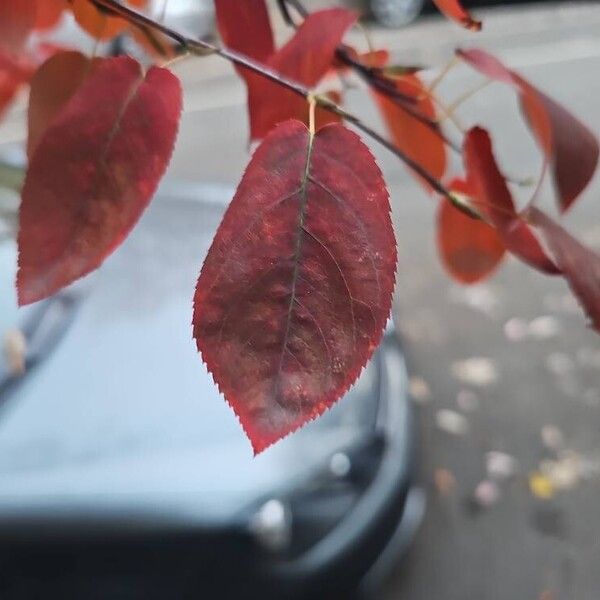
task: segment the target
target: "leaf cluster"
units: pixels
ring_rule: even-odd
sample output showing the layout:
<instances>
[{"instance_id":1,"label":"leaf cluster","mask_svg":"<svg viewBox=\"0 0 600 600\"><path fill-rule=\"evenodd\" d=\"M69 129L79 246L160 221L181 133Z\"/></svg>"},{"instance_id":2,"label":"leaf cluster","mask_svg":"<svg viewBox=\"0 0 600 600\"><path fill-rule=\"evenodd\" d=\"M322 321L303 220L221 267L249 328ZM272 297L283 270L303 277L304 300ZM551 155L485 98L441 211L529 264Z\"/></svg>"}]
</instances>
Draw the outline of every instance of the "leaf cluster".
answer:
<instances>
[{"instance_id":1,"label":"leaf cluster","mask_svg":"<svg viewBox=\"0 0 600 600\"><path fill-rule=\"evenodd\" d=\"M176 140L182 108L182 87L170 67L181 57L214 53L231 62L246 86L250 141L259 143L227 211L200 272L194 298L193 334L202 357L258 452L328 409L353 383L379 343L390 309L396 270L396 251L387 187L374 158L355 129L393 151L437 204L436 237L442 263L455 280L471 285L493 274L508 253L547 276L564 277L596 330L600 332L600 259L536 205L543 178L552 178L559 212L568 211L587 187L597 168L599 148L596 136L569 111L483 49L460 49L432 80L418 66L393 63L385 47L362 52L344 41L359 15L342 7L309 13L297 0L279 0L276 4L291 29L288 41L277 47L266 0L215 0L221 45L190 38L164 25L143 0L4 0L0 4L0 117L23 87L29 86L27 167L19 214L17 291L21 305L43 300L96 268L125 239L147 207L169 163ZM513 195L514 184L497 164L489 131L479 125L465 127L457 118L457 108L470 97L470 92L451 103L440 97L439 84L458 60L469 66L487 82L509 86L516 93L525 122L544 159L538 183L526 207L519 209ZM97 41L130 35L147 55L144 65L130 56L98 57L45 43L43 34L69 17ZM385 136L343 106L348 88L358 83L366 87L388 128ZM474 33L482 27L457 0L434 0L441 12ZM451 169L453 154L461 159L461 169Z\"/></svg>"}]
</instances>

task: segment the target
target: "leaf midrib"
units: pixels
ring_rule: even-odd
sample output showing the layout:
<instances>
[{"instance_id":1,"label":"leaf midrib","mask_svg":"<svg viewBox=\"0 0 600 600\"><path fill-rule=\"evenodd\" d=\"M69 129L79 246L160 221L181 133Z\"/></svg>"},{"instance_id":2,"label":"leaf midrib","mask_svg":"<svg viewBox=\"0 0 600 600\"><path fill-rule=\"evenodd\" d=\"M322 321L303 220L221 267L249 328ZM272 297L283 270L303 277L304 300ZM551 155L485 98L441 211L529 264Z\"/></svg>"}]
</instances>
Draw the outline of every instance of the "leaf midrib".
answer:
<instances>
[{"instance_id":1,"label":"leaf midrib","mask_svg":"<svg viewBox=\"0 0 600 600\"><path fill-rule=\"evenodd\" d=\"M310 166L314 143L315 134L309 130L309 134L306 160L299 193L300 197L299 214L298 218L295 249L293 258L294 264L290 296L286 320L284 336L281 349L277 375L275 382L277 387L275 395L275 401L281 405L279 396L281 375L284 355L287 349L288 342L294 304L296 300L296 290L299 273L300 261L302 250L302 245L304 234L304 224L306 216L308 200L308 185L310 174Z\"/></svg>"}]
</instances>

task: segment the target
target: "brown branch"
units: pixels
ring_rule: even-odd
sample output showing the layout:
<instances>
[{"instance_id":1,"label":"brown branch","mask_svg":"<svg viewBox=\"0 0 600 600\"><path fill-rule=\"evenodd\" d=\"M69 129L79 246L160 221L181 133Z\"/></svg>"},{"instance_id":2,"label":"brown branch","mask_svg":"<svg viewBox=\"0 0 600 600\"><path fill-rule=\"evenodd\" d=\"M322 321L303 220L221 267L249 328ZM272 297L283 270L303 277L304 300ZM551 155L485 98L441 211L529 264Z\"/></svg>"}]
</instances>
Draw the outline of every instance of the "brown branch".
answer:
<instances>
[{"instance_id":1,"label":"brown branch","mask_svg":"<svg viewBox=\"0 0 600 600\"><path fill-rule=\"evenodd\" d=\"M349 48L343 43L336 48L336 59L352 69L374 90L388 97L402 110L431 130L445 144L454 151L460 153L460 149L442 132L439 122L426 116L414 106L417 102L416 98L399 92L393 80L386 76L382 69L366 65L352 56ZM278 0L278 5L285 21L290 25L297 28L290 15L287 7L288 3L304 18L308 17L310 13L303 5L300 0Z\"/></svg>"},{"instance_id":2,"label":"brown branch","mask_svg":"<svg viewBox=\"0 0 600 600\"><path fill-rule=\"evenodd\" d=\"M363 122L360 118L338 106L328 99L321 96L316 96L304 85L283 76L264 65L253 60L244 55L224 47L220 47L207 41L190 38L172 29L120 4L117 0L88 0L99 8L121 17L136 26L142 28L150 28L161 33L179 43L186 50L192 54L203 56L210 54L215 54L231 62L236 65L244 67L265 78L291 91L307 100L314 98L320 107L343 118L372 138L398 157L412 170L426 181L437 192L446 198L464 213L466 209L460 204L449 190L435 177L392 143Z\"/></svg>"}]
</instances>

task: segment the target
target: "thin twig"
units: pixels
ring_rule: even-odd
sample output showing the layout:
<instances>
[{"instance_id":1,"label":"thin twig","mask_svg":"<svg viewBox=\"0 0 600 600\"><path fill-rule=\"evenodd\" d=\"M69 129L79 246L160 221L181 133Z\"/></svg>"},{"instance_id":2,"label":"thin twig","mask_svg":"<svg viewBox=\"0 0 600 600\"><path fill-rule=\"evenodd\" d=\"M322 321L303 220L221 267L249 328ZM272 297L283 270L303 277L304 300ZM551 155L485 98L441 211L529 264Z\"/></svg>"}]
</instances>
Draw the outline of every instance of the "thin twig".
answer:
<instances>
[{"instance_id":1,"label":"thin twig","mask_svg":"<svg viewBox=\"0 0 600 600\"><path fill-rule=\"evenodd\" d=\"M289 11L288 6L286 0L277 0L277 5L284 21L287 25L297 30L297 26L292 17Z\"/></svg>"},{"instance_id":2,"label":"thin twig","mask_svg":"<svg viewBox=\"0 0 600 600\"><path fill-rule=\"evenodd\" d=\"M448 111L453 114L454 114L459 107L465 102L490 85L494 81L487 79L471 89L466 91L462 94L456 99L448 106Z\"/></svg>"},{"instance_id":3,"label":"thin twig","mask_svg":"<svg viewBox=\"0 0 600 600\"><path fill-rule=\"evenodd\" d=\"M309 13L305 7L303 6L299 0L284 0L284 3L285 2L293 7L304 20L309 14Z\"/></svg>"},{"instance_id":4,"label":"thin twig","mask_svg":"<svg viewBox=\"0 0 600 600\"><path fill-rule=\"evenodd\" d=\"M437 76L433 79L428 88L428 93L432 94L442 81L445 77L460 61L455 55L443 68Z\"/></svg>"}]
</instances>

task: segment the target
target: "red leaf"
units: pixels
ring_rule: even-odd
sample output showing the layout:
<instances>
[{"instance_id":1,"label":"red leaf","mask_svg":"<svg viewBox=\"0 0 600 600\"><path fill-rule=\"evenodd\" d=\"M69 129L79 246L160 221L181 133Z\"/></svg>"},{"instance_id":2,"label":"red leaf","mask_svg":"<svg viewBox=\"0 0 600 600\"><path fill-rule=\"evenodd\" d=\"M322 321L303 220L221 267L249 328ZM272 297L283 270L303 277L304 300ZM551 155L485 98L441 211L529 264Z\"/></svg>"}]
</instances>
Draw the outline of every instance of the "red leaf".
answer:
<instances>
[{"instance_id":1,"label":"red leaf","mask_svg":"<svg viewBox=\"0 0 600 600\"><path fill-rule=\"evenodd\" d=\"M288 121L276 128L257 149L215 237L198 280L194 304L194 335L206 365L239 419L257 453L327 410L353 383L378 344L390 310L395 273L396 253L388 195L383 178L370 152L357 135L338 124L322 128L314 137L298 121Z\"/></svg>"},{"instance_id":2,"label":"red leaf","mask_svg":"<svg viewBox=\"0 0 600 600\"><path fill-rule=\"evenodd\" d=\"M505 246L499 234L493 227L486 223L469 217L459 210L449 200L443 199L439 202L437 221L437 246L443 264L451 276L458 281L465 284L470 284L478 282L491 275L500 263L505 253ZM454 194L472 196L464 182L455 181L449 186Z\"/></svg>"},{"instance_id":3,"label":"red leaf","mask_svg":"<svg viewBox=\"0 0 600 600\"><path fill-rule=\"evenodd\" d=\"M395 143L401 151L423 167L436 179L441 179L446 171L447 159L445 146L441 137L429 126L421 121L391 98L381 93L373 91L374 96L378 104ZM397 79L395 83L396 89L404 95L415 98L415 103L410 105L412 110L431 120L436 120L436 111L432 99L428 96L422 83L416 75L406 75ZM417 178L427 191L431 192L431 186L417 174Z\"/></svg>"},{"instance_id":4,"label":"red leaf","mask_svg":"<svg viewBox=\"0 0 600 600\"><path fill-rule=\"evenodd\" d=\"M334 63L335 51L346 31L355 21L357 16L354 12L343 9L330 9L311 13L302 24L292 39L267 61L267 65L273 70L289 78L312 88L320 81ZM306 121L308 116L308 104L303 98L256 74L248 74L246 78L249 89L249 107L251 126L251 139L261 139L278 123L291 118ZM329 122L339 120L327 112L323 110L317 112L317 123L319 127Z\"/></svg>"},{"instance_id":5,"label":"red leaf","mask_svg":"<svg viewBox=\"0 0 600 600\"><path fill-rule=\"evenodd\" d=\"M458 23L464 27L473 31L480 31L482 26L481 22L473 19L471 15L464 8L459 0L433 0L438 9L446 16L450 19Z\"/></svg>"},{"instance_id":6,"label":"red leaf","mask_svg":"<svg viewBox=\"0 0 600 600\"><path fill-rule=\"evenodd\" d=\"M530 221L540 229L549 248L569 285L587 314L591 320L593 328L600 333L600 256L584 246L562 227L537 208L533 207L529 212Z\"/></svg>"},{"instance_id":7,"label":"red leaf","mask_svg":"<svg viewBox=\"0 0 600 600\"><path fill-rule=\"evenodd\" d=\"M0 45L6 51L18 54L27 40L35 25L36 19L36 0L0 0Z\"/></svg>"},{"instance_id":8,"label":"red leaf","mask_svg":"<svg viewBox=\"0 0 600 600\"><path fill-rule=\"evenodd\" d=\"M519 93L523 111L532 130L553 171L553 177L560 201L561 211L566 211L586 187L593 176L597 167L600 150L597 139L589 129L563 107L528 83L523 77L503 65L498 59L484 51L476 49L457 51L458 55L483 74L492 79L513 86Z\"/></svg>"},{"instance_id":9,"label":"red leaf","mask_svg":"<svg viewBox=\"0 0 600 600\"><path fill-rule=\"evenodd\" d=\"M265 0L216 0L215 5L218 29L225 46L260 62L266 62L275 50L273 35ZM245 73L242 68L239 73Z\"/></svg>"},{"instance_id":10,"label":"red leaf","mask_svg":"<svg viewBox=\"0 0 600 600\"><path fill-rule=\"evenodd\" d=\"M181 90L178 80L168 70L152 67L144 77L139 64L130 57L105 59L89 76L43 134L31 159L24 186L20 213L18 291L20 305L28 304L48 296L98 267L109 254L123 241L148 204L169 161L176 136L181 109Z\"/></svg>"},{"instance_id":11,"label":"red leaf","mask_svg":"<svg viewBox=\"0 0 600 600\"><path fill-rule=\"evenodd\" d=\"M77 90L90 70L90 60L81 53L73 51L65 51L56 54L45 62L37 71L31 81L31 86L28 109L28 132L27 155L31 156L36 145L42 135L54 118Z\"/></svg>"},{"instance_id":12,"label":"red leaf","mask_svg":"<svg viewBox=\"0 0 600 600\"><path fill-rule=\"evenodd\" d=\"M32 74L33 68L21 59L5 53L0 48L0 120L23 85L28 81Z\"/></svg>"},{"instance_id":13,"label":"red leaf","mask_svg":"<svg viewBox=\"0 0 600 600\"><path fill-rule=\"evenodd\" d=\"M42 30L50 29L58 24L63 13L67 6L66 0L37 0L37 8L35 25L35 29Z\"/></svg>"},{"instance_id":14,"label":"red leaf","mask_svg":"<svg viewBox=\"0 0 600 600\"><path fill-rule=\"evenodd\" d=\"M107 40L115 37L127 28L127 22L123 19L116 16L112 16L96 7L90 0L70 0L73 14L80 27L93 37L99 40Z\"/></svg>"},{"instance_id":15,"label":"red leaf","mask_svg":"<svg viewBox=\"0 0 600 600\"><path fill-rule=\"evenodd\" d=\"M475 208L496 228L508 250L533 267L548 274L556 274L560 272L546 253L528 225L521 218L516 211L512 196L504 178L499 170L493 155L491 141L486 131L477 127L470 130L465 139L463 154L469 187L473 190Z\"/></svg>"}]
</instances>

